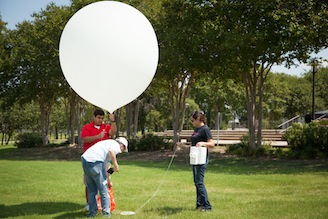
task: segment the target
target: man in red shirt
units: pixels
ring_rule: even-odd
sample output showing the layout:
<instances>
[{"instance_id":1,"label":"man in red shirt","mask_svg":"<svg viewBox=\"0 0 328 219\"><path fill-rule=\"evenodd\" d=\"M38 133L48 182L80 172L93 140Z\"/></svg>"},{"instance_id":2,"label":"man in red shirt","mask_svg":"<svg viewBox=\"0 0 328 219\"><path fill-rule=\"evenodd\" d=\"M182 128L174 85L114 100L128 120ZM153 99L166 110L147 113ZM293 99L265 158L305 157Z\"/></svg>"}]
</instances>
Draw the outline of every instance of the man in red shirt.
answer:
<instances>
[{"instance_id":1,"label":"man in red shirt","mask_svg":"<svg viewBox=\"0 0 328 219\"><path fill-rule=\"evenodd\" d=\"M109 113L109 118L111 125L107 124L104 123L104 118L105 114L103 110L98 109L94 111L94 114L93 121L87 124L82 128L81 137L82 141L84 142L83 149L83 153L93 145L98 142L106 139L110 139L112 136L116 135L117 129L115 119L115 115L111 113L110 115ZM87 203L86 208L88 211L88 191L85 183L85 189L86 199ZM84 177L84 182L85 182L85 178Z\"/></svg>"},{"instance_id":2,"label":"man in red shirt","mask_svg":"<svg viewBox=\"0 0 328 219\"><path fill-rule=\"evenodd\" d=\"M105 124L104 121L104 111L98 109L94 111L94 115L93 120L92 122L85 125L82 130L81 137L84 143L83 149L83 153L84 152L93 145L98 142L102 140L109 139L116 134L117 130L114 114L109 114L109 117L111 125Z\"/></svg>"}]
</instances>

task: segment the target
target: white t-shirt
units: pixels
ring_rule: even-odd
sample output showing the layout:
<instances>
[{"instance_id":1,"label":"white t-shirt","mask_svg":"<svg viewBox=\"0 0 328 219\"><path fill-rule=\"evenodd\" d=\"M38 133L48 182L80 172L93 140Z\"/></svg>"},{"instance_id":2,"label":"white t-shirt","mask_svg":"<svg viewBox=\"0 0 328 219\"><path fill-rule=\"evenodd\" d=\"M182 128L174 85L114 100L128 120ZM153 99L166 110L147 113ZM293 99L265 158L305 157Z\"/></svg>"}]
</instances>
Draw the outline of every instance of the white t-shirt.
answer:
<instances>
[{"instance_id":1,"label":"white t-shirt","mask_svg":"<svg viewBox=\"0 0 328 219\"><path fill-rule=\"evenodd\" d=\"M116 155L120 153L122 153L119 143L117 141L110 139L106 140L103 140L98 142L85 151L82 155L83 158L88 162L92 162L101 161L107 163L110 161L109 152L110 150L114 152L115 154Z\"/></svg>"}]
</instances>

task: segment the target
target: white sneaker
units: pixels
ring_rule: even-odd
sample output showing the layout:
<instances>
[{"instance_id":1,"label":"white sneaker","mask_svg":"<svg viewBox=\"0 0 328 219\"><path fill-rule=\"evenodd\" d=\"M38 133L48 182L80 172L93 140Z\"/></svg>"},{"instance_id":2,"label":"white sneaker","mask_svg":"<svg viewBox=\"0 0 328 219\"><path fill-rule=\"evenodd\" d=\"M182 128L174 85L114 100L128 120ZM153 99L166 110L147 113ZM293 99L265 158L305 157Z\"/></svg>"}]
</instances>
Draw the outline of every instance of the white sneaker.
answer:
<instances>
[{"instance_id":1,"label":"white sneaker","mask_svg":"<svg viewBox=\"0 0 328 219\"><path fill-rule=\"evenodd\" d=\"M86 211L89 211L89 205L87 203L85 207L84 207Z\"/></svg>"}]
</instances>

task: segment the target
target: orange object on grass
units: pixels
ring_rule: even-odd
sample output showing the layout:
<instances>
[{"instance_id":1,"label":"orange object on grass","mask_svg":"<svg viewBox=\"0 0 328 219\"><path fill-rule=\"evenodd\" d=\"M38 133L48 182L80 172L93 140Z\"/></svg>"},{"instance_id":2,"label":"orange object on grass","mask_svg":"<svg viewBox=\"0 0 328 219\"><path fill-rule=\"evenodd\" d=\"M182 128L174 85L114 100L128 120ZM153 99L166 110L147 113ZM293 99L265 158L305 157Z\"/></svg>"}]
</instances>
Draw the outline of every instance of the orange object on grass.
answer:
<instances>
[{"instance_id":1,"label":"orange object on grass","mask_svg":"<svg viewBox=\"0 0 328 219\"><path fill-rule=\"evenodd\" d=\"M111 212L115 210L116 209L116 205L114 197L114 195L112 187L109 187L108 189L108 193L110 200L110 210ZM99 194L97 197L97 203L99 212L100 211L102 210L100 198Z\"/></svg>"}]
</instances>

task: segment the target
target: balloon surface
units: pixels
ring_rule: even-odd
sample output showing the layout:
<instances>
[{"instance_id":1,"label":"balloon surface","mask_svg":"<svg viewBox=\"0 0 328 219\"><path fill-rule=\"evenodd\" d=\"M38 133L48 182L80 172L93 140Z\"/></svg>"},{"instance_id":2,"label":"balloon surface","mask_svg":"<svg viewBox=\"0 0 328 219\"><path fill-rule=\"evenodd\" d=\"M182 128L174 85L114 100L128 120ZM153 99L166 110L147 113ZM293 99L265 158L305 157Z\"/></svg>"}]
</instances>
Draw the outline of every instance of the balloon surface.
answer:
<instances>
[{"instance_id":1,"label":"balloon surface","mask_svg":"<svg viewBox=\"0 0 328 219\"><path fill-rule=\"evenodd\" d=\"M114 112L117 109L131 102L144 92L149 85L153 78L157 68L159 53L157 38L154 29L146 17L139 11L133 7L124 3L113 1L100 1L86 6L79 10L70 18L63 31L60 39L59 50L59 54L60 64L64 75L69 84L76 93L87 101L110 112Z\"/></svg>"}]
</instances>

